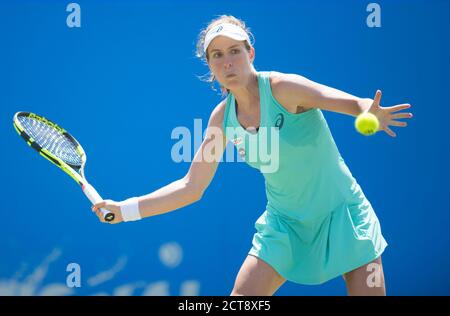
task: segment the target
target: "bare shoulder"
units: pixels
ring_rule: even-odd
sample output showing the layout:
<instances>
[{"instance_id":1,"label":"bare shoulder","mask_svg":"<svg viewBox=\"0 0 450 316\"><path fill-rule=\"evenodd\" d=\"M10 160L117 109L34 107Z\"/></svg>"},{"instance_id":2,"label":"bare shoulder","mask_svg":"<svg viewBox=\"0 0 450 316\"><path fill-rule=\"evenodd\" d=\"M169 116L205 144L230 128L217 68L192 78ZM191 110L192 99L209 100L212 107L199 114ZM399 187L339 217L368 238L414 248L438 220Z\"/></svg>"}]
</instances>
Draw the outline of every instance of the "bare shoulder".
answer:
<instances>
[{"instance_id":1,"label":"bare shoulder","mask_svg":"<svg viewBox=\"0 0 450 316\"><path fill-rule=\"evenodd\" d=\"M205 138L207 142L217 137L222 137L223 142L222 143L225 149L226 143L227 145L226 137L223 126L224 119L226 106L226 99L224 99L215 107L211 113L208 124L207 131Z\"/></svg>"},{"instance_id":2,"label":"bare shoulder","mask_svg":"<svg viewBox=\"0 0 450 316\"><path fill-rule=\"evenodd\" d=\"M272 71L270 77L270 82L273 96L286 110L292 113L299 113L307 111L312 108L305 106L302 102L302 88L305 87L308 79L300 75L294 74L289 74L278 72Z\"/></svg>"},{"instance_id":3,"label":"bare shoulder","mask_svg":"<svg viewBox=\"0 0 450 316\"><path fill-rule=\"evenodd\" d=\"M211 114L211 119L218 120L219 120L222 122L224 117L226 105L226 99L225 99L220 102L220 103L216 105Z\"/></svg>"},{"instance_id":4,"label":"bare shoulder","mask_svg":"<svg viewBox=\"0 0 450 316\"><path fill-rule=\"evenodd\" d=\"M226 104L226 99L224 99L217 105L216 106L211 113L208 125L222 128L222 124L224 119Z\"/></svg>"}]
</instances>

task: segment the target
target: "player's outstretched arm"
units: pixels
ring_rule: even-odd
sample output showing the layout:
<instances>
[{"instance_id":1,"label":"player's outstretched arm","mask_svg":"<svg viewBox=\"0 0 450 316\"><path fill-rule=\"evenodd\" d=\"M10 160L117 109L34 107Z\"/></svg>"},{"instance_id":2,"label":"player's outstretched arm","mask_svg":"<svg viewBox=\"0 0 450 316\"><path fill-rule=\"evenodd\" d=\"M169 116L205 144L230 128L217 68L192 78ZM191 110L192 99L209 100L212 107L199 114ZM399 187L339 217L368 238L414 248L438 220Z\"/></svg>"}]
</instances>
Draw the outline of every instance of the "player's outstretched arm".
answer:
<instances>
[{"instance_id":1,"label":"player's outstretched arm","mask_svg":"<svg viewBox=\"0 0 450 316\"><path fill-rule=\"evenodd\" d=\"M213 178L226 146L226 140L223 131L222 125L224 113L225 103L221 102L213 111L210 117L207 130L207 134L196 154L187 173L184 177L173 182L155 191L143 196L129 199L119 202L111 200L105 200L92 206L92 210L96 213L100 220L104 222L103 218L99 210L101 208L107 209L115 214L115 221L109 222L114 224L124 221L132 221L169 212L191 204L201 199L204 192Z\"/></svg>"}]
</instances>

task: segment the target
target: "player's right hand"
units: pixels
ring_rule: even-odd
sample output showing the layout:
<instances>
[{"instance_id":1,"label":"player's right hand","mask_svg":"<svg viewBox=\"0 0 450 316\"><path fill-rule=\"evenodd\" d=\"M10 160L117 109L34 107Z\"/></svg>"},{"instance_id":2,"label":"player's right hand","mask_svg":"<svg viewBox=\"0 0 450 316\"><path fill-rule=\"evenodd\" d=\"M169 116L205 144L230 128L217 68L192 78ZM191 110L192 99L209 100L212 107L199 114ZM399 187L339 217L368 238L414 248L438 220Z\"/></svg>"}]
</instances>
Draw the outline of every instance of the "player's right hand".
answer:
<instances>
[{"instance_id":1,"label":"player's right hand","mask_svg":"<svg viewBox=\"0 0 450 316\"><path fill-rule=\"evenodd\" d=\"M123 222L123 219L121 213L120 203L112 200L105 200L95 204L92 206L92 210L97 216L101 222L106 223L113 224L117 224ZM105 221L103 217L103 213L99 210L102 208L105 209L109 211L115 215L114 220L109 222Z\"/></svg>"}]
</instances>

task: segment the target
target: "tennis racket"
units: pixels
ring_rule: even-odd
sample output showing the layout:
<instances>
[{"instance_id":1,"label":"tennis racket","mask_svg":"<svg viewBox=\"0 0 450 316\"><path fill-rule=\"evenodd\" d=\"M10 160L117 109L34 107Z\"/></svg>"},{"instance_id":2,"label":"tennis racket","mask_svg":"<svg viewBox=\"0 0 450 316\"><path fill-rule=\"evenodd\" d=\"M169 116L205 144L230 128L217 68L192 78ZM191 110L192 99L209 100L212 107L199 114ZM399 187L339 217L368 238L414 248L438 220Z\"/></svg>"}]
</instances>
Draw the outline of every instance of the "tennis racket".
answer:
<instances>
[{"instance_id":1,"label":"tennis racket","mask_svg":"<svg viewBox=\"0 0 450 316\"><path fill-rule=\"evenodd\" d=\"M13 121L13 125L20 136L34 149L42 156L60 168L65 172L80 185L84 193L93 204L100 202L102 199L95 189L88 183L84 175L84 170L87 158L83 149L77 140L65 130L53 122L43 117L33 113L27 112L17 112L14 116ZM106 222L114 220L114 214L104 209L100 209Z\"/></svg>"}]
</instances>

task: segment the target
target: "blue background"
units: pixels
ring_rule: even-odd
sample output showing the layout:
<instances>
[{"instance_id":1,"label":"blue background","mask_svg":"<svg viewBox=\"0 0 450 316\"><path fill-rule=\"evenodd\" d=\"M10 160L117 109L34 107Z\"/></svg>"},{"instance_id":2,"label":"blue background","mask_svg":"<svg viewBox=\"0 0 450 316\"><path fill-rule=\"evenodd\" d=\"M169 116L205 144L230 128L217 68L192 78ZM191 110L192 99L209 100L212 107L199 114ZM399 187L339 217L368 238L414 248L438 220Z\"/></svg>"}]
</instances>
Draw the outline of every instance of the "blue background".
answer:
<instances>
[{"instance_id":1,"label":"blue background","mask_svg":"<svg viewBox=\"0 0 450 316\"><path fill-rule=\"evenodd\" d=\"M383 256L388 295L450 295L450 276L448 184L449 55L450 1L380 1L382 28L369 28L366 23L368 1L197 1L124 1L78 1L81 7L81 28L69 28L66 23L68 1L0 1L0 172L1 176L0 237L0 290L4 294L40 295L46 292L79 295L107 294L117 295L128 286L126 294L143 295L154 289L158 294L183 295L183 284L194 280L199 295L228 295L232 288L235 277L251 245L255 222L265 207L264 183L261 174L242 163L222 163L202 200L185 208L138 222L115 225L101 225L90 211L90 203L71 179L28 148L12 128L12 117L16 111L33 111L59 123L79 140L88 154L87 177L104 198L119 200L149 193L185 175L190 163L176 163L171 160L172 130L178 126L186 126L192 131L195 118L202 119L204 129L211 111L222 98L196 77L208 73L208 68L194 56L197 33L219 14L232 14L246 21L255 36L256 69L295 73L361 97L373 97L377 88L383 91L382 106L411 102L414 115L407 128L395 128L397 139L382 132L373 137L364 137L355 132L352 117L336 113L324 112L342 156L376 210L389 245ZM287 282L276 295L345 295L345 284L341 277L319 286L305 286ZM160 247L173 241L182 248L182 260L174 267L165 265L158 255ZM81 266L81 288L64 289L67 275L66 267L71 261ZM91 278L106 270L115 271L112 276L96 283Z\"/></svg>"}]
</instances>

